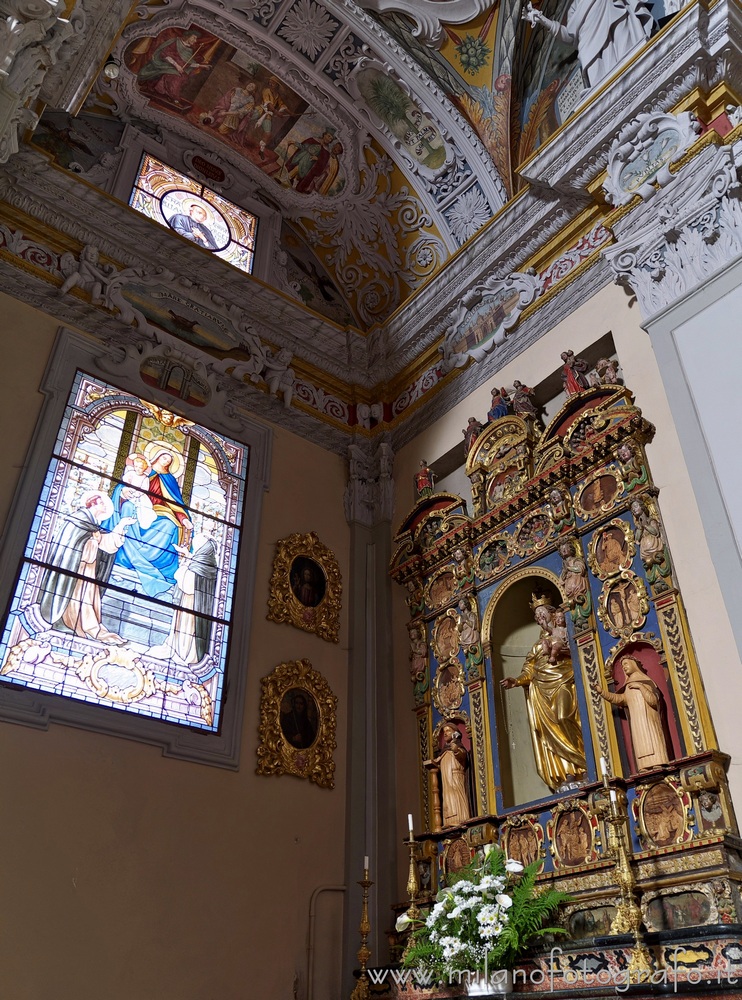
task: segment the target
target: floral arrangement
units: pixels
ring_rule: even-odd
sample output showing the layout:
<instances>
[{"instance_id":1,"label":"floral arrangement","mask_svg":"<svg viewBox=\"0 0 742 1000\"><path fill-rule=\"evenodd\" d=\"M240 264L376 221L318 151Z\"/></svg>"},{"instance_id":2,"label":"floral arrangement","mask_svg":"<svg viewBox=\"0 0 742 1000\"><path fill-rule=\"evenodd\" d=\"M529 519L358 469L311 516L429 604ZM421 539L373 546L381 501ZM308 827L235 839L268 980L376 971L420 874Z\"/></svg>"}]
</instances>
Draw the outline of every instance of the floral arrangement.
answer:
<instances>
[{"instance_id":1,"label":"floral arrangement","mask_svg":"<svg viewBox=\"0 0 742 1000\"><path fill-rule=\"evenodd\" d=\"M512 968L526 949L535 939L546 934L564 933L563 929L543 925L570 896L552 888L536 889L536 877L541 864L538 860L525 868L520 862L506 858L503 850L488 844L483 857L479 856L453 877L453 884L439 892L434 905L423 922L413 922L405 913L397 922L397 930L411 929L411 936L403 960L405 967L417 969L432 981L448 981L461 972L479 973Z\"/></svg>"}]
</instances>

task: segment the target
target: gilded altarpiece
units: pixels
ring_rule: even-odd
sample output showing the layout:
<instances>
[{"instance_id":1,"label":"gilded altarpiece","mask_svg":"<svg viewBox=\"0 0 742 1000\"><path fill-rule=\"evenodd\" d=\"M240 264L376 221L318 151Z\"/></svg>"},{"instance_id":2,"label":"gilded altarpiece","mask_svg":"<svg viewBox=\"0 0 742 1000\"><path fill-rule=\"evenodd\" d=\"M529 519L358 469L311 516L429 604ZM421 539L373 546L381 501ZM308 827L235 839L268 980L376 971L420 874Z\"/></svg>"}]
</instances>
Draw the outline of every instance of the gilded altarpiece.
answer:
<instances>
[{"instance_id":1,"label":"gilded altarpiece","mask_svg":"<svg viewBox=\"0 0 742 1000\"><path fill-rule=\"evenodd\" d=\"M505 416L488 423L471 444L465 464L472 488L471 514L463 498L443 492L419 500L398 531L391 576L407 590L410 670L418 731L422 815L428 819L424 852L438 854L437 884L444 884L454 856L468 857L482 843L482 829L524 864L541 857L543 878L557 881L575 897L563 915L572 969L581 956L620 965L630 960L630 946L596 950L593 937L616 934L622 906L617 879L617 850L608 819L608 802L625 803L626 851L641 909L641 933L681 929L691 943L694 927L724 924L732 938L742 915L738 873L742 870L725 774L728 760L717 745L662 522L659 496L645 454L655 432L622 385L601 385L572 394L543 431L531 417ZM727 953L723 934L706 949L737 969L742 955ZM651 961L666 958L661 939Z\"/></svg>"}]
</instances>

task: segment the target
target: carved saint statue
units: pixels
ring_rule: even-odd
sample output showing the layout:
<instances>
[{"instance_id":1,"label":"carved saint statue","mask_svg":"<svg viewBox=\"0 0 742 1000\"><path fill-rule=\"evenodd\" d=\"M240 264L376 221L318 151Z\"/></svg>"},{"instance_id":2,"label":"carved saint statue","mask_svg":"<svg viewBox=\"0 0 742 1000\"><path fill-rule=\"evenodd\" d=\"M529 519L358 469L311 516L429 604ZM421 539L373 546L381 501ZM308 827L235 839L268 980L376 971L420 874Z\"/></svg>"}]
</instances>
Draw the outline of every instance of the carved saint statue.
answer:
<instances>
[{"instance_id":1,"label":"carved saint statue","mask_svg":"<svg viewBox=\"0 0 742 1000\"><path fill-rule=\"evenodd\" d=\"M444 744L432 765L439 771L443 803L443 826L457 826L471 818L472 814L469 798L468 781L469 755L461 740L461 733L458 727L452 723L445 723L442 729Z\"/></svg>"},{"instance_id":2,"label":"carved saint statue","mask_svg":"<svg viewBox=\"0 0 742 1000\"><path fill-rule=\"evenodd\" d=\"M563 641L555 609L545 594L534 594L531 604L535 619L541 628L541 635L531 650L518 677L506 677L501 682L503 688L523 687L525 691L530 731L537 771L546 785L553 791L582 779L586 772L585 750L579 720L573 667L569 649Z\"/></svg>"},{"instance_id":3,"label":"carved saint statue","mask_svg":"<svg viewBox=\"0 0 742 1000\"><path fill-rule=\"evenodd\" d=\"M414 474L414 481L417 500L432 496L434 490L435 474L427 464L426 459L420 459L420 470Z\"/></svg>"},{"instance_id":4,"label":"carved saint statue","mask_svg":"<svg viewBox=\"0 0 742 1000\"><path fill-rule=\"evenodd\" d=\"M631 505L631 510L635 523L634 537L639 546L640 557L645 567L649 568L664 561L664 542L659 520L651 514L645 503L640 500L634 500Z\"/></svg>"},{"instance_id":5,"label":"carved saint statue","mask_svg":"<svg viewBox=\"0 0 742 1000\"><path fill-rule=\"evenodd\" d=\"M576 47L585 87L592 88L613 71L630 52L649 38L654 21L647 5L641 0L572 0L567 10L565 25L555 22L533 7L528 0L522 17L534 25L540 24L560 41Z\"/></svg>"},{"instance_id":6,"label":"carved saint statue","mask_svg":"<svg viewBox=\"0 0 742 1000\"><path fill-rule=\"evenodd\" d=\"M656 684L646 673L640 662L633 657L625 656L620 660L626 680L622 690L614 693L596 689L597 693L606 701L624 708L628 716L633 749L638 771L646 770L669 761L666 741L662 721L662 696Z\"/></svg>"}]
</instances>

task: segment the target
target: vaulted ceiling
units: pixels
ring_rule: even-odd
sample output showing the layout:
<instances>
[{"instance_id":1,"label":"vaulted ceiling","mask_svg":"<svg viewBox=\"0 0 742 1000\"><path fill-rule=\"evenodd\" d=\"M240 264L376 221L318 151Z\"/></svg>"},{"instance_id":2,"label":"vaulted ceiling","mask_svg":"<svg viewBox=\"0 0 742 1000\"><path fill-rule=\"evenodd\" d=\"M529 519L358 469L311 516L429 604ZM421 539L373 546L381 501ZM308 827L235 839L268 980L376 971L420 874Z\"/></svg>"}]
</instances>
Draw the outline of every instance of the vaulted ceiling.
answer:
<instances>
[{"instance_id":1,"label":"vaulted ceiling","mask_svg":"<svg viewBox=\"0 0 742 1000\"><path fill-rule=\"evenodd\" d=\"M366 331L389 317L491 219L518 187L513 160L527 156L559 122L554 100L576 65L569 57L526 86L529 115L521 123L523 94L511 100L514 53L526 45L526 29L518 19L520 0L492 6L485 0L369 0L362 6L305 0L235 0L139 4L130 12L109 57L119 72L115 78L100 71L75 118L49 107L32 140L60 165L124 199L120 163L137 143L239 203L258 202L277 215L277 251L261 275L288 295L336 323ZM519 63L533 81L532 57Z\"/></svg>"}]
</instances>

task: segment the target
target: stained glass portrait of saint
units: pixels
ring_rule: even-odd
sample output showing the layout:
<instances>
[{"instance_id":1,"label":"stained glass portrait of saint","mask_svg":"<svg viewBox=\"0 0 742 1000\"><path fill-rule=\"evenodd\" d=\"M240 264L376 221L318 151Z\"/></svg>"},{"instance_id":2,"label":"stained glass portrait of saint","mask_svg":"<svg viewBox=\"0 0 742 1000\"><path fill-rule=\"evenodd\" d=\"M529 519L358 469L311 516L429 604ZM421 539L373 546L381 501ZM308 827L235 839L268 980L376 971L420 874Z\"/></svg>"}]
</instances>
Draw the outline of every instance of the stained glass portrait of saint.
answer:
<instances>
[{"instance_id":1,"label":"stained glass portrait of saint","mask_svg":"<svg viewBox=\"0 0 742 1000\"><path fill-rule=\"evenodd\" d=\"M218 730L248 456L247 447L78 371L45 480L0 646L0 680L197 728Z\"/></svg>"}]
</instances>

